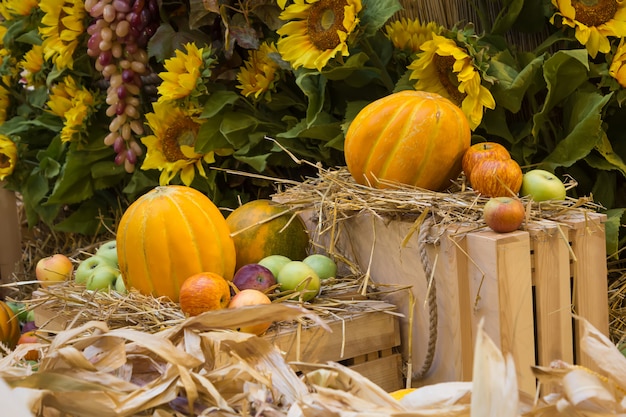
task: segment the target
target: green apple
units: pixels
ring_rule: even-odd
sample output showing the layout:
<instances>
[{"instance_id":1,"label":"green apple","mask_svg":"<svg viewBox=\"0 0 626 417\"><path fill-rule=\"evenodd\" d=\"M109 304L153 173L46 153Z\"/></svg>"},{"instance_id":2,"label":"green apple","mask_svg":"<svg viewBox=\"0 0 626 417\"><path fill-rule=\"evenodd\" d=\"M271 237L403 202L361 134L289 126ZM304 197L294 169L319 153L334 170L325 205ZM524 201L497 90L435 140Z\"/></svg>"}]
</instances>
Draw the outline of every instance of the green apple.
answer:
<instances>
[{"instance_id":1,"label":"green apple","mask_svg":"<svg viewBox=\"0 0 626 417\"><path fill-rule=\"evenodd\" d=\"M122 276L120 272L115 281L114 290L121 294L126 294L127 292L126 286Z\"/></svg>"},{"instance_id":2,"label":"green apple","mask_svg":"<svg viewBox=\"0 0 626 417\"><path fill-rule=\"evenodd\" d=\"M89 277L96 268L102 265L107 265L115 269L115 266L110 263L110 261L103 257L98 255L94 255L90 257L80 262L80 263L76 269L75 276L75 282L79 284L86 284Z\"/></svg>"},{"instance_id":3,"label":"green apple","mask_svg":"<svg viewBox=\"0 0 626 417\"><path fill-rule=\"evenodd\" d=\"M303 262L311 267L317 274L322 281L328 279L332 277L336 277L337 271L337 265L333 259L325 255L321 254L313 254L306 257Z\"/></svg>"},{"instance_id":4,"label":"green apple","mask_svg":"<svg viewBox=\"0 0 626 417\"><path fill-rule=\"evenodd\" d=\"M271 271L273 276L277 277L281 269L288 263L292 261L291 259L286 256L280 255L270 255L257 262L259 265L263 266Z\"/></svg>"},{"instance_id":5,"label":"green apple","mask_svg":"<svg viewBox=\"0 0 626 417\"><path fill-rule=\"evenodd\" d=\"M535 169L524 173L520 193L522 197L530 196L533 200L538 202L550 200L564 200L566 197L566 191L564 183L552 173L541 169Z\"/></svg>"},{"instance_id":6,"label":"green apple","mask_svg":"<svg viewBox=\"0 0 626 417\"><path fill-rule=\"evenodd\" d=\"M97 256L99 256L109 261L114 267L118 267L118 262L117 247L116 240L111 240L102 244L97 250L95 254Z\"/></svg>"},{"instance_id":7,"label":"green apple","mask_svg":"<svg viewBox=\"0 0 626 417\"><path fill-rule=\"evenodd\" d=\"M118 269L107 263L106 264L102 264L93 269L86 282L86 290L102 290L109 289L115 286L116 279L120 274Z\"/></svg>"},{"instance_id":8,"label":"green apple","mask_svg":"<svg viewBox=\"0 0 626 417\"><path fill-rule=\"evenodd\" d=\"M321 280L315 271L308 265L302 261L290 261L281 268L276 278L280 286L280 291L286 291L293 290L299 292L297 298L301 297L303 301L310 301L318 295L321 285Z\"/></svg>"}]
</instances>

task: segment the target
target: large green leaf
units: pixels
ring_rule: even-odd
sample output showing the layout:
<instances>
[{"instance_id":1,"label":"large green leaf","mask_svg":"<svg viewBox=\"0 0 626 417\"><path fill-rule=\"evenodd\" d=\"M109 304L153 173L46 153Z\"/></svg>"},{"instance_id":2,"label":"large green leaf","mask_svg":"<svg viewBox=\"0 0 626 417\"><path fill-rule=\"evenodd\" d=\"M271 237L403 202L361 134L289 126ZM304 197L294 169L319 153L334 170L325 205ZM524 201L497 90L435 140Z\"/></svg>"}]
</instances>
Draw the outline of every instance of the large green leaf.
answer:
<instances>
[{"instance_id":1,"label":"large green leaf","mask_svg":"<svg viewBox=\"0 0 626 417\"><path fill-rule=\"evenodd\" d=\"M392 15L403 8L400 2L396 0L362 0L363 9L359 15L360 19L360 27L363 28L366 36L372 36L381 28L382 28Z\"/></svg>"},{"instance_id":2,"label":"large green leaf","mask_svg":"<svg viewBox=\"0 0 626 417\"><path fill-rule=\"evenodd\" d=\"M588 80L588 73L589 69L588 60L588 54L585 48L576 50L562 50L557 52L552 56L546 60L543 66L545 79L547 88L547 93L542 109L534 115L533 120L534 125L532 133L534 137L538 137L545 124L550 122L551 115L550 111L556 106L571 95L579 87Z\"/></svg>"},{"instance_id":3,"label":"large green leaf","mask_svg":"<svg viewBox=\"0 0 626 417\"><path fill-rule=\"evenodd\" d=\"M544 55L538 57L534 59L529 63L519 72L504 59L508 52L499 54L490 62L489 75L496 77L498 81L491 90L498 107L503 107L516 114L520 109L524 100L526 93L535 80L536 75L540 71L545 59Z\"/></svg>"},{"instance_id":4,"label":"large green leaf","mask_svg":"<svg viewBox=\"0 0 626 417\"><path fill-rule=\"evenodd\" d=\"M112 160L116 154L110 147L104 146L101 140L95 140L87 147L79 150L77 144L72 143L66 157L66 162L59 178L48 200L47 204L56 204L60 203L71 204L81 202L91 197L95 189L91 172L92 166L98 162L104 160Z\"/></svg>"},{"instance_id":5,"label":"large green leaf","mask_svg":"<svg viewBox=\"0 0 626 417\"><path fill-rule=\"evenodd\" d=\"M614 152L612 145L608 138L607 134L602 130L600 139L596 145L596 149L604 158L609 165L613 168L610 169L616 169L620 171L626 177L626 165L620 155Z\"/></svg>"},{"instance_id":6,"label":"large green leaf","mask_svg":"<svg viewBox=\"0 0 626 417\"><path fill-rule=\"evenodd\" d=\"M557 166L570 166L590 153L596 146L601 139L602 133L602 110L612 95L603 95L596 92L576 92L567 102L565 114L565 125L567 136L559 142L541 164L553 171Z\"/></svg>"},{"instance_id":7,"label":"large green leaf","mask_svg":"<svg viewBox=\"0 0 626 417\"><path fill-rule=\"evenodd\" d=\"M237 102L242 97L235 92L226 90L220 90L212 93L204 105L202 115L201 113L201 118L210 118L216 115L226 107L231 105Z\"/></svg>"},{"instance_id":8,"label":"large green leaf","mask_svg":"<svg viewBox=\"0 0 626 417\"><path fill-rule=\"evenodd\" d=\"M518 18L526 0L503 0L504 4L502 4L499 12L491 28L490 33L493 34L503 34L511 28Z\"/></svg>"}]
</instances>

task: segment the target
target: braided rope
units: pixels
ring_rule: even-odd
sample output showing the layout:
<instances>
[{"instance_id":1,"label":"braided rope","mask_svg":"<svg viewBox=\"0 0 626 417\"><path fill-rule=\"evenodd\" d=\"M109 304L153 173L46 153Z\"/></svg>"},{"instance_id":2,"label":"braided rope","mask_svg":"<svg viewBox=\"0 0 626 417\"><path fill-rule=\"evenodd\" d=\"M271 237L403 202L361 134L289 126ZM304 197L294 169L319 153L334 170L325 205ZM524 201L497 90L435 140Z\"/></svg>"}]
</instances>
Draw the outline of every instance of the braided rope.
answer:
<instances>
[{"instance_id":1,"label":"braided rope","mask_svg":"<svg viewBox=\"0 0 626 417\"><path fill-rule=\"evenodd\" d=\"M423 379L430 369L433 362L436 348L438 319L437 310L436 283L435 279L430 280L433 271L427 253L427 236L433 221L432 215L421 224L418 239L418 244L421 261L427 282L427 288L430 285L427 298L429 315L429 336L426 355L421 370L412 376L416 379Z\"/></svg>"}]
</instances>

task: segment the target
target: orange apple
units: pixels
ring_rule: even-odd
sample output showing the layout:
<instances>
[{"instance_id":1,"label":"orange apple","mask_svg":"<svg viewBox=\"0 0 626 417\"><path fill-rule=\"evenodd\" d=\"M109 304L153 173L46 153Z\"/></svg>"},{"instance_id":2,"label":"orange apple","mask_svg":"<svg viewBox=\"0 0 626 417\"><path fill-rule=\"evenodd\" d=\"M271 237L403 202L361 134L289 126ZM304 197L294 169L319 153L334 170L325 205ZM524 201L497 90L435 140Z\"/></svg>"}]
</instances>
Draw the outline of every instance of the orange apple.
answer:
<instances>
[{"instance_id":1,"label":"orange apple","mask_svg":"<svg viewBox=\"0 0 626 417\"><path fill-rule=\"evenodd\" d=\"M30 344L37 343L40 341L36 335L36 331L32 330L22 333L17 343L18 345L25 344ZM25 360L31 360L35 361L39 359L39 351L34 349L28 351L24 357Z\"/></svg>"},{"instance_id":2,"label":"orange apple","mask_svg":"<svg viewBox=\"0 0 626 417\"><path fill-rule=\"evenodd\" d=\"M231 299L230 292L230 286L227 280L220 275L212 272L202 272L191 276L184 280L180 288L179 301L181 309L187 316L195 316L207 311L217 310L222 309L227 307Z\"/></svg>"},{"instance_id":3,"label":"orange apple","mask_svg":"<svg viewBox=\"0 0 626 417\"><path fill-rule=\"evenodd\" d=\"M264 292L254 289L244 289L233 296L230 301L228 308L238 308L238 307L264 304L269 304L272 302ZM240 328L236 330L243 332L260 335L266 331L271 326L272 322L267 322Z\"/></svg>"},{"instance_id":4,"label":"orange apple","mask_svg":"<svg viewBox=\"0 0 626 417\"><path fill-rule=\"evenodd\" d=\"M470 182L473 190L487 197L513 196L517 196L522 184L523 175L519 164L513 159L502 160L494 159L487 159L479 161L473 168L470 177Z\"/></svg>"},{"instance_id":5,"label":"orange apple","mask_svg":"<svg viewBox=\"0 0 626 417\"><path fill-rule=\"evenodd\" d=\"M42 287L65 281L71 278L74 267L72 261L66 256L62 254L56 254L40 259L36 265L35 272L36 277Z\"/></svg>"},{"instance_id":6,"label":"orange apple","mask_svg":"<svg viewBox=\"0 0 626 417\"><path fill-rule=\"evenodd\" d=\"M511 159L510 153L505 147L498 143L494 142L481 142L473 145L465 152L462 161L462 169L468 179L474 166L481 160L486 159L498 159L502 160Z\"/></svg>"},{"instance_id":7,"label":"orange apple","mask_svg":"<svg viewBox=\"0 0 626 417\"><path fill-rule=\"evenodd\" d=\"M483 209L483 217L487 225L494 231L500 233L507 233L518 229L522 223L525 217L525 208L519 199L507 197L495 197L488 200Z\"/></svg>"}]
</instances>

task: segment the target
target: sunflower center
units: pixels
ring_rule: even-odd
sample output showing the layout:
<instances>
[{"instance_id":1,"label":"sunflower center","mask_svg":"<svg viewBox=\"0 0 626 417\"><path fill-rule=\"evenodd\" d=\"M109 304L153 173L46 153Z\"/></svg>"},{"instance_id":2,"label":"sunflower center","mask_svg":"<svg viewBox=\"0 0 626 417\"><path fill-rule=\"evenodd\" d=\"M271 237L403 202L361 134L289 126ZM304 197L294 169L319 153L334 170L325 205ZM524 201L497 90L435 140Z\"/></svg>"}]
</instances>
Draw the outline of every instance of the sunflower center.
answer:
<instances>
[{"instance_id":1,"label":"sunflower center","mask_svg":"<svg viewBox=\"0 0 626 417\"><path fill-rule=\"evenodd\" d=\"M579 22L589 27L597 27L611 20L615 15L618 9L618 4L616 0L572 0L572 5L575 10L575 19Z\"/></svg>"},{"instance_id":2,"label":"sunflower center","mask_svg":"<svg viewBox=\"0 0 626 417\"><path fill-rule=\"evenodd\" d=\"M339 31L346 31L343 25L345 0L321 0L312 4L307 20L307 33L311 42L320 50L326 50L333 49L342 42L337 33Z\"/></svg>"},{"instance_id":3,"label":"sunflower center","mask_svg":"<svg viewBox=\"0 0 626 417\"><path fill-rule=\"evenodd\" d=\"M10 159L7 155L3 154L0 154L0 168L6 168L10 167Z\"/></svg>"},{"instance_id":4,"label":"sunflower center","mask_svg":"<svg viewBox=\"0 0 626 417\"><path fill-rule=\"evenodd\" d=\"M190 118L186 116L185 118L177 120L170 125L165 131L164 137L162 139L162 151L168 162L174 162L180 160L188 160L189 158L182 153L181 146L185 145L193 147L198 133L199 125Z\"/></svg>"},{"instance_id":5,"label":"sunflower center","mask_svg":"<svg viewBox=\"0 0 626 417\"><path fill-rule=\"evenodd\" d=\"M438 77L439 80L449 95L451 100L456 104L460 106L466 95L458 90L458 80L452 69L456 59L452 56L441 56L435 53L434 58L434 62Z\"/></svg>"}]
</instances>

